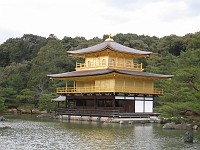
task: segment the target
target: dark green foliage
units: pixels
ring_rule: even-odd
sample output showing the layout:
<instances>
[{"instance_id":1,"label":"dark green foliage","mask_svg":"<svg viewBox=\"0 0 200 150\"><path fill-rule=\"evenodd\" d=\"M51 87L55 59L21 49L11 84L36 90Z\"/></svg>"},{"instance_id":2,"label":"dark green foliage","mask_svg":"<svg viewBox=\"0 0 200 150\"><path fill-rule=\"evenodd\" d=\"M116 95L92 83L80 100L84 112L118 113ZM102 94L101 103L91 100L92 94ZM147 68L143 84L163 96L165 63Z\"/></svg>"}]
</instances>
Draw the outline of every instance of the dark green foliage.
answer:
<instances>
[{"instance_id":1,"label":"dark green foliage","mask_svg":"<svg viewBox=\"0 0 200 150\"><path fill-rule=\"evenodd\" d=\"M12 88L1 88L0 93L1 103L2 101L1 105L2 103L2 108L4 107L11 108L15 108L19 106L19 103L16 101L17 91L16 91Z\"/></svg>"},{"instance_id":2,"label":"dark green foliage","mask_svg":"<svg viewBox=\"0 0 200 150\"><path fill-rule=\"evenodd\" d=\"M55 92L55 88L65 86L65 82L61 81L52 81L48 79L46 75L49 74L65 72L74 70L76 61L80 62L84 60L77 58L72 58L68 56L67 51L72 50L89 47L104 41L108 36L104 35L102 39L96 37L92 39L88 40L83 37L77 37L73 38L65 36L61 41L54 34L50 34L48 38L43 37L30 34L26 34L20 38L11 38L2 44L0 46L0 111L2 111L6 108L23 108L32 110L35 107L45 110L49 109L54 110L55 106L55 103L50 103L51 99L56 97ZM142 61L145 71L163 74L173 74L174 76L173 80L159 81L155 82L156 87L165 89L164 94L156 103L156 108L155 110L169 116L194 114L199 115L200 113L200 56L200 32L193 34L188 34L182 37L174 35L166 36L162 38L153 37L128 33L128 34L117 33L113 38L118 43L137 49L151 51L152 53L149 58L136 60L136 62L141 63Z\"/></svg>"},{"instance_id":3,"label":"dark green foliage","mask_svg":"<svg viewBox=\"0 0 200 150\"><path fill-rule=\"evenodd\" d=\"M28 72L29 72L31 67L31 63L26 61L25 61L21 63L14 63L14 62L10 64L10 65L3 68L2 67L2 71L0 75L0 84L1 86L7 88L5 87L10 87L17 91L17 92L21 91L25 86L26 88L28 77Z\"/></svg>"},{"instance_id":4,"label":"dark green foliage","mask_svg":"<svg viewBox=\"0 0 200 150\"><path fill-rule=\"evenodd\" d=\"M14 62L16 63L20 63L26 60L28 61L34 58L37 54L40 48L45 45L47 41L45 38L38 36L37 36L30 34L26 34L21 38L14 38L16 39L11 38L9 39L4 43L0 46L0 66L3 67L7 66Z\"/></svg>"},{"instance_id":5,"label":"dark green foliage","mask_svg":"<svg viewBox=\"0 0 200 150\"><path fill-rule=\"evenodd\" d=\"M3 112L4 111L6 107L5 106L5 99L4 98L0 96L0 112Z\"/></svg>"},{"instance_id":6,"label":"dark green foliage","mask_svg":"<svg viewBox=\"0 0 200 150\"><path fill-rule=\"evenodd\" d=\"M200 106L198 101L192 101L190 102L158 102L160 103L160 107L155 108L156 111L161 113L164 115L162 116L170 117L179 116L196 115L200 115Z\"/></svg>"},{"instance_id":7,"label":"dark green foliage","mask_svg":"<svg viewBox=\"0 0 200 150\"><path fill-rule=\"evenodd\" d=\"M43 94L48 92L50 81L47 76L49 74L64 72L73 70L75 66L74 67L75 62L73 62L71 58L70 60L64 48L63 50L63 46L60 40L49 40L47 44L43 47L42 47L38 53L37 58L36 56L33 60L32 58L32 66L30 71L29 72L28 84L27 86L35 91L35 99L37 99Z\"/></svg>"},{"instance_id":8,"label":"dark green foliage","mask_svg":"<svg viewBox=\"0 0 200 150\"><path fill-rule=\"evenodd\" d=\"M160 103L160 107L157 110L163 113L167 114L176 115L174 114L189 115L200 115L200 84L200 49L197 49L193 50L188 50L185 52L181 52L180 56L175 58L174 63L173 65L169 65L166 69L171 70L174 75L175 75L173 79L171 81L167 81L163 83L162 82L162 86L165 90L165 94L161 97L161 101L165 102L164 103ZM186 112L190 111L191 113L189 114Z\"/></svg>"},{"instance_id":9,"label":"dark green foliage","mask_svg":"<svg viewBox=\"0 0 200 150\"><path fill-rule=\"evenodd\" d=\"M27 110L27 109L31 111L36 107L37 103L36 99L35 101L34 98L34 92L32 90L28 89L23 89L16 97L16 101L17 101L19 105L18 106L19 109L23 109Z\"/></svg>"},{"instance_id":10,"label":"dark green foliage","mask_svg":"<svg viewBox=\"0 0 200 150\"><path fill-rule=\"evenodd\" d=\"M54 93L50 93L52 94L42 94L39 99L38 108L41 110L45 110L49 112L50 111L55 111L55 110L57 107L57 103L56 102L52 102L51 100L56 97L59 97Z\"/></svg>"},{"instance_id":11,"label":"dark green foliage","mask_svg":"<svg viewBox=\"0 0 200 150\"><path fill-rule=\"evenodd\" d=\"M157 43L158 39L159 38L153 37L151 37L142 35L132 34L130 33L126 34L122 34L120 33L113 37L114 40L119 43L129 47L141 50L150 51L152 51L152 47L153 49L155 45L153 44Z\"/></svg>"}]
</instances>

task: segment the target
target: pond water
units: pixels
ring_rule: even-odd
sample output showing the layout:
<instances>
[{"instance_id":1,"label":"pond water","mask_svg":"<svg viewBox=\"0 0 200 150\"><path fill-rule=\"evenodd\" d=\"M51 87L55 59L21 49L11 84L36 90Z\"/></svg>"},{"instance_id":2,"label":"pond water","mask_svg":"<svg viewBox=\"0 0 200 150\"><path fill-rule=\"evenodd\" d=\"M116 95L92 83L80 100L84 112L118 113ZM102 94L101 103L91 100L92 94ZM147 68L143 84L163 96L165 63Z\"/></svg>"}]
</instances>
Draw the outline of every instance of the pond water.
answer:
<instances>
[{"instance_id":1,"label":"pond water","mask_svg":"<svg viewBox=\"0 0 200 150\"><path fill-rule=\"evenodd\" d=\"M0 122L0 126L10 126L10 129L0 129L0 150L68 150L134 150L196 150L194 149L200 150L200 131L193 131L194 135L194 143L192 144L184 143L183 138L185 131L175 130L164 130L161 125L157 124L127 124L107 123L103 123L80 121L69 121L47 120L42 120L35 117L31 117L30 115L6 116L3 117L9 118L9 121L4 122Z\"/></svg>"}]
</instances>

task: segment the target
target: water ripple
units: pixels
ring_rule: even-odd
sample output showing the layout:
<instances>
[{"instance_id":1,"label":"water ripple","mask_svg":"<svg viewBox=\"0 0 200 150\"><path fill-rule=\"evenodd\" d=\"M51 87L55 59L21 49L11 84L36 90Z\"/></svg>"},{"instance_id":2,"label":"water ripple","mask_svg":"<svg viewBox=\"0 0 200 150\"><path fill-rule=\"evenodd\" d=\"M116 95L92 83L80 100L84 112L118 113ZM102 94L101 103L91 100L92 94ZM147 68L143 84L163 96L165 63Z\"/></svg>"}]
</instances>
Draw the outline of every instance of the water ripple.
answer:
<instances>
[{"instance_id":1,"label":"water ripple","mask_svg":"<svg viewBox=\"0 0 200 150\"><path fill-rule=\"evenodd\" d=\"M185 144L182 137L185 131L175 131L164 130L159 126L152 124L141 124L129 125L111 124L103 123L81 122L73 122L45 121L16 119L12 119L8 122L0 122L0 126L10 126L12 129L0 129L0 150L66 150L130 150L146 150L144 149L153 150L171 150L184 149L189 150L198 149L200 146L200 138L199 131L195 133L195 140L194 144Z\"/></svg>"}]
</instances>

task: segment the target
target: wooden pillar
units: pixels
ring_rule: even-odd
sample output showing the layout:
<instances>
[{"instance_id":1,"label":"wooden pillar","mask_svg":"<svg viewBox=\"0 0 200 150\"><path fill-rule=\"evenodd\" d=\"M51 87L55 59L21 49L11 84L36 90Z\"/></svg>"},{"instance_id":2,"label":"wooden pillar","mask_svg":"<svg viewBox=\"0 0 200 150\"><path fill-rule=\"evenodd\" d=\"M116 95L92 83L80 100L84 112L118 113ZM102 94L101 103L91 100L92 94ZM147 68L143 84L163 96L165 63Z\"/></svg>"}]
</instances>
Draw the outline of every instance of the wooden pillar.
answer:
<instances>
[{"instance_id":1,"label":"wooden pillar","mask_svg":"<svg viewBox=\"0 0 200 150\"><path fill-rule=\"evenodd\" d=\"M123 99L125 100L126 110L126 112L129 112L128 103L127 99Z\"/></svg>"},{"instance_id":2,"label":"wooden pillar","mask_svg":"<svg viewBox=\"0 0 200 150\"><path fill-rule=\"evenodd\" d=\"M117 53L116 56L116 61L115 65L118 66L119 65L118 60Z\"/></svg>"},{"instance_id":3,"label":"wooden pillar","mask_svg":"<svg viewBox=\"0 0 200 150\"><path fill-rule=\"evenodd\" d=\"M73 100L74 110L76 107L76 99Z\"/></svg>"},{"instance_id":4,"label":"wooden pillar","mask_svg":"<svg viewBox=\"0 0 200 150\"><path fill-rule=\"evenodd\" d=\"M95 95L94 102L94 109L96 109L96 97Z\"/></svg>"},{"instance_id":5,"label":"wooden pillar","mask_svg":"<svg viewBox=\"0 0 200 150\"><path fill-rule=\"evenodd\" d=\"M126 69L126 60L124 56L124 65L123 65Z\"/></svg>"},{"instance_id":6,"label":"wooden pillar","mask_svg":"<svg viewBox=\"0 0 200 150\"><path fill-rule=\"evenodd\" d=\"M152 81L152 93L154 93L154 81ZM154 97L153 98L154 100Z\"/></svg>"},{"instance_id":7,"label":"wooden pillar","mask_svg":"<svg viewBox=\"0 0 200 150\"><path fill-rule=\"evenodd\" d=\"M153 111L154 109L154 101L155 95L152 95L153 100L152 98L153 103L152 101L153 104L152 105L153 109L152 107L152 112L155 112Z\"/></svg>"},{"instance_id":8,"label":"wooden pillar","mask_svg":"<svg viewBox=\"0 0 200 150\"><path fill-rule=\"evenodd\" d=\"M115 55L115 62L114 67L118 66L117 65L117 55L115 53L114 57Z\"/></svg>"},{"instance_id":9,"label":"wooden pillar","mask_svg":"<svg viewBox=\"0 0 200 150\"><path fill-rule=\"evenodd\" d=\"M142 89L143 93L147 92L145 90L145 81L142 81Z\"/></svg>"},{"instance_id":10,"label":"wooden pillar","mask_svg":"<svg viewBox=\"0 0 200 150\"><path fill-rule=\"evenodd\" d=\"M143 101L143 114L145 111L145 96L144 94Z\"/></svg>"},{"instance_id":11,"label":"wooden pillar","mask_svg":"<svg viewBox=\"0 0 200 150\"><path fill-rule=\"evenodd\" d=\"M65 91L67 92L68 88L68 82L66 80L66 87Z\"/></svg>"},{"instance_id":12,"label":"wooden pillar","mask_svg":"<svg viewBox=\"0 0 200 150\"><path fill-rule=\"evenodd\" d=\"M67 109L69 105L68 106L68 101L67 96L66 94L65 106Z\"/></svg>"},{"instance_id":13,"label":"wooden pillar","mask_svg":"<svg viewBox=\"0 0 200 150\"><path fill-rule=\"evenodd\" d=\"M76 82L74 80L74 86L73 84L74 88L73 86L74 89L74 93L76 89Z\"/></svg>"},{"instance_id":14,"label":"wooden pillar","mask_svg":"<svg viewBox=\"0 0 200 150\"><path fill-rule=\"evenodd\" d=\"M112 106L114 109L115 111L115 95L112 100Z\"/></svg>"},{"instance_id":15,"label":"wooden pillar","mask_svg":"<svg viewBox=\"0 0 200 150\"><path fill-rule=\"evenodd\" d=\"M106 61L106 66L109 67L109 55L106 59L105 57Z\"/></svg>"},{"instance_id":16,"label":"wooden pillar","mask_svg":"<svg viewBox=\"0 0 200 150\"><path fill-rule=\"evenodd\" d=\"M134 105L134 114L135 112L135 94L134 97L134 103L133 101Z\"/></svg>"},{"instance_id":17,"label":"wooden pillar","mask_svg":"<svg viewBox=\"0 0 200 150\"><path fill-rule=\"evenodd\" d=\"M131 65L131 69L135 70L134 69L134 55L132 58Z\"/></svg>"},{"instance_id":18,"label":"wooden pillar","mask_svg":"<svg viewBox=\"0 0 200 150\"><path fill-rule=\"evenodd\" d=\"M57 107L59 108L59 100L58 103Z\"/></svg>"},{"instance_id":19,"label":"wooden pillar","mask_svg":"<svg viewBox=\"0 0 200 150\"><path fill-rule=\"evenodd\" d=\"M123 92L127 92L125 91L126 87L126 83L125 78L123 78L124 82L123 80Z\"/></svg>"}]
</instances>

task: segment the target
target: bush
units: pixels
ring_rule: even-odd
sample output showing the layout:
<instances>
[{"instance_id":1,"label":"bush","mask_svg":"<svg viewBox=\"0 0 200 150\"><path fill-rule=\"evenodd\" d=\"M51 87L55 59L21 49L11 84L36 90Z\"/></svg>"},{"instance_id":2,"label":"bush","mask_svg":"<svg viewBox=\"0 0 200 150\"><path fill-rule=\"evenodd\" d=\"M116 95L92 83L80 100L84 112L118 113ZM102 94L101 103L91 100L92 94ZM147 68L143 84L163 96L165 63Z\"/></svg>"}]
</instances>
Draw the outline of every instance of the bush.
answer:
<instances>
[{"instance_id":1,"label":"bush","mask_svg":"<svg viewBox=\"0 0 200 150\"><path fill-rule=\"evenodd\" d=\"M199 113L200 111L200 107L199 103L194 101L193 102L189 101L191 102L173 102L175 103L167 102L159 102L159 107L154 109L157 112L162 113L163 116L171 117L175 116L179 116L196 115L200 115ZM189 112L191 113L188 113Z\"/></svg>"}]
</instances>

